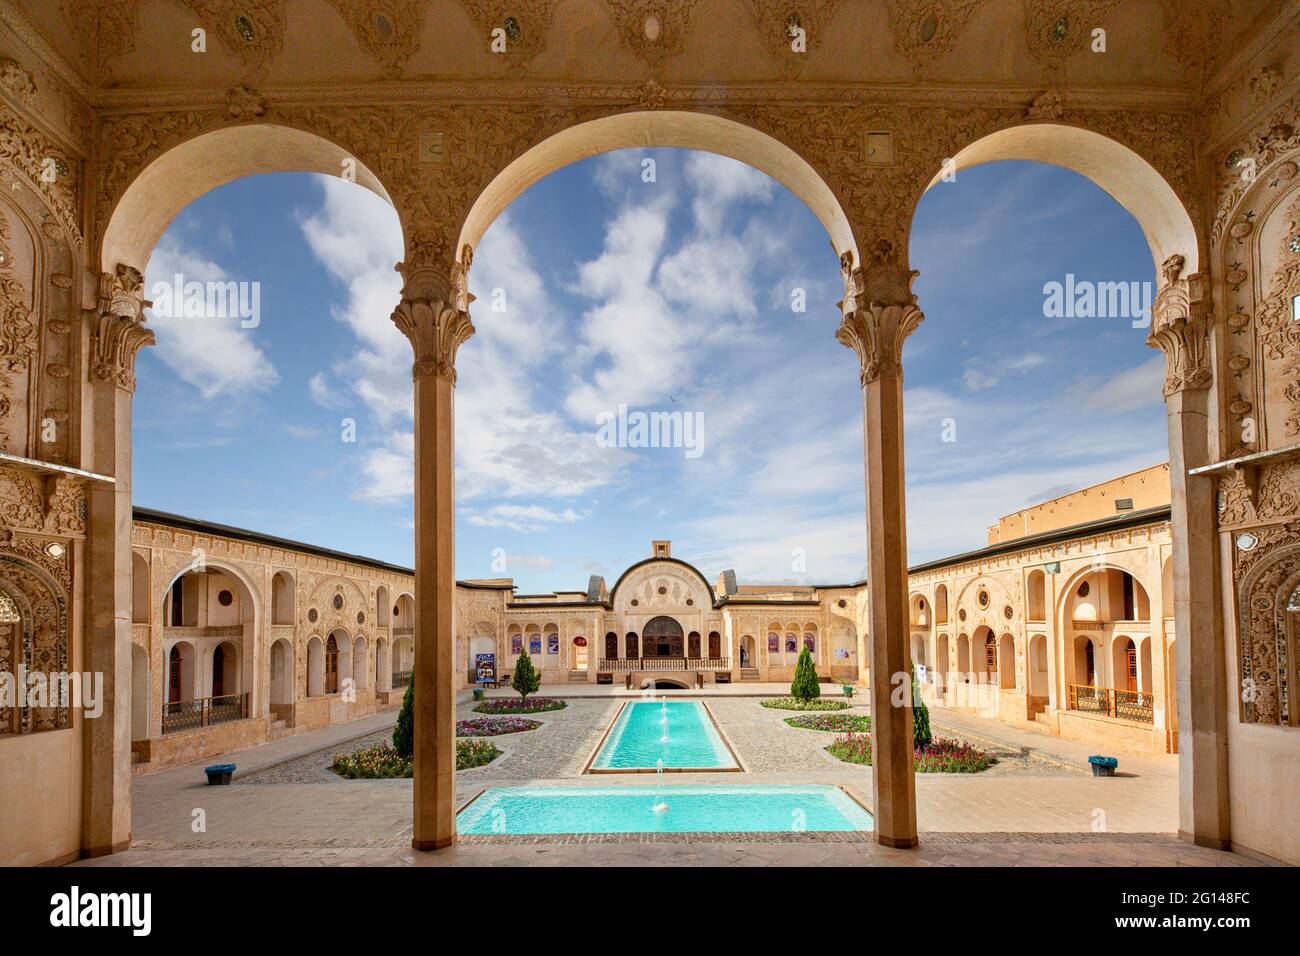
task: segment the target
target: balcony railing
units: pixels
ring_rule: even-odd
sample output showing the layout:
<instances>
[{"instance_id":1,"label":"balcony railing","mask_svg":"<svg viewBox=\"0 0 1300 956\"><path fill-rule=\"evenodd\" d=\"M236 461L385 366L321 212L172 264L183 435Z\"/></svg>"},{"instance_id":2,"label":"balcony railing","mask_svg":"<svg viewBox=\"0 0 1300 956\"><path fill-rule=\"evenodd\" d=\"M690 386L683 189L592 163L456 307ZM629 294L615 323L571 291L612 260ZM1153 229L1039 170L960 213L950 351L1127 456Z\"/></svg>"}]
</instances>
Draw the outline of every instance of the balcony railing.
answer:
<instances>
[{"instance_id":1,"label":"balcony railing","mask_svg":"<svg viewBox=\"0 0 1300 956\"><path fill-rule=\"evenodd\" d=\"M414 632L414 627L394 627L391 632L394 637L413 636Z\"/></svg>"},{"instance_id":2,"label":"balcony railing","mask_svg":"<svg viewBox=\"0 0 1300 956\"><path fill-rule=\"evenodd\" d=\"M1069 684L1069 709L1123 719L1148 723L1153 723L1154 697L1151 693L1075 684Z\"/></svg>"},{"instance_id":3,"label":"balcony railing","mask_svg":"<svg viewBox=\"0 0 1300 956\"><path fill-rule=\"evenodd\" d=\"M164 703L162 718L162 730L164 734L203 727L246 717L248 713L248 693L241 693L192 700Z\"/></svg>"},{"instance_id":4,"label":"balcony railing","mask_svg":"<svg viewBox=\"0 0 1300 956\"><path fill-rule=\"evenodd\" d=\"M730 657L675 658L669 657L599 659L597 669L604 672L627 673L638 671L722 671L731 669Z\"/></svg>"}]
</instances>

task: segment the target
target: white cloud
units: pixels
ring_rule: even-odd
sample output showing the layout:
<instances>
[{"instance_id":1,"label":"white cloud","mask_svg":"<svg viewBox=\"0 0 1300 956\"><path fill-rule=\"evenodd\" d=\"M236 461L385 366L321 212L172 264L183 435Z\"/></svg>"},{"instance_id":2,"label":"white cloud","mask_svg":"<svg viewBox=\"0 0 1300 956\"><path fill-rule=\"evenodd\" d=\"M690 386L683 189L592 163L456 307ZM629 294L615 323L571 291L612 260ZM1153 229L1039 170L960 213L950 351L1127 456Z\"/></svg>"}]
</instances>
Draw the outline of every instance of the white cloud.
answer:
<instances>
[{"instance_id":1,"label":"white cloud","mask_svg":"<svg viewBox=\"0 0 1300 956\"><path fill-rule=\"evenodd\" d=\"M726 221L727 212L734 204L745 201L766 203L771 200L775 191L775 182L765 174L739 161L712 153L693 152L688 155L684 173L693 190L692 211L697 228L702 232L711 234L719 231Z\"/></svg>"},{"instance_id":2,"label":"white cloud","mask_svg":"<svg viewBox=\"0 0 1300 956\"><path fill-rule=\"evenodd\" d=\"M279 381L279 375L269 358L256 342L254 328L242 328L238 316L161 314L150 309L146 321L157 337L156 355L182 379L197 389L204 399L239 397L247 394L269 390ZM146 298L162 298L162 286L172 286L178 274L184 283L230 281L231 277L220 266L181 244L177 236L167 235L156 247L145 270ZM167 312L182 313L180 308L171 308Z\"/></svg>"},{"instance_id":3,"label":"white cloud","mask_svg":"<svg viewBox=\"0 0 1300 956\"><path fill-rule=\"evenodd\" d=\"M557 524L569 524L577 522L586 517L570 508L558 512L539 505L524 506L520 505L501 504L492 507L483 512L469 512L467 516L469 523L485 527L501 527L523 533L544 531Z\"/></svg>"},{"instance_id":4,"label":"white cloud","mask_svg":"<svg viewBox=\"0 0 1300 956\"><path fill-rule=\"evenodd\" d=\"M1162 355L1157 354L1141 364L1106 377L1079 377L1066 391L1062 399L1066 405L1082 411L1113 414L1163 403L1163 386L1166 370L1166 361Z\"/></svg>"}]
</instances>

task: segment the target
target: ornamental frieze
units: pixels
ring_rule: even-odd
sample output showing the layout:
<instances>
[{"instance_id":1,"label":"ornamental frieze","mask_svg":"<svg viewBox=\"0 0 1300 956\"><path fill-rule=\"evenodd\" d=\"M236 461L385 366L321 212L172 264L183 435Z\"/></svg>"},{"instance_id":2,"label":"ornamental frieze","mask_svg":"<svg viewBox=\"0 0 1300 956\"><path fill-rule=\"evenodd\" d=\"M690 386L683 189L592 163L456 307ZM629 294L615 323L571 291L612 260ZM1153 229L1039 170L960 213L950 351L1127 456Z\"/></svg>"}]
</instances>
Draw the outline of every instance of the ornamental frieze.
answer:
<instances>
[{"instance_id":1,"label":"ornamental frieze","mask_svg":"<svg viewBox=\"0 0 1300 956\"><path fill-rule=\"evenodd\" d=\"M35 191L54 214L67 235L77 242L81 239L79 212L80 197L78 161L59 148L39 131L4 105L0 103L0 167L6 164L16 171L21 187Z\"/></svg>"}]
</instances>

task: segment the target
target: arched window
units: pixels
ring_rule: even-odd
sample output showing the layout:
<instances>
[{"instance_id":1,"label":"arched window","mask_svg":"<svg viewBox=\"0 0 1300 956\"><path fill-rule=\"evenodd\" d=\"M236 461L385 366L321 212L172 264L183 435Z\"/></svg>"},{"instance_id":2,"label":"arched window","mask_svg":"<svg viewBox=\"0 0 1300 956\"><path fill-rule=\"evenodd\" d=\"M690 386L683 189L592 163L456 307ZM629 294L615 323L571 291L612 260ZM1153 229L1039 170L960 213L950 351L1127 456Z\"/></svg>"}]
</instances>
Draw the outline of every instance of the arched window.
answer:
<instances>
[{"instance_id":1,"label":"arched window","mask_svg":"<svg viewBox=\"0 0 1300 956\"><path fill-rule=\"evenodd\" d=\"M698 632L692 631L688 637L688 649L687 656L691 658L699 658L701 655L701 636Z\"/></svg>"},{"instance_id":2,"label":"arched window","mask_svg":"<svg viewBox=\"0 0 1300 956\"><path fill-rule=\"evenodd\" d=\"M625 637L626 655L627 659L638 659L640 656L638 635L634 632L628 632Z\"/></svg>"},{"instance_id":3,"label":"arched window","mask_svg":"<svg viewBox=\"0 0 1300 956\"><path fill-rule=\"evenodd\" d=\"M674 619L663 615L651 619L642 630L644 655L646 658L657 657L666 657L681 658L685 653L685 637L682 626Z\"/></svg>"},{"instance_id":4,"label":"arched window","mask_svg":"<svg viewBox=\"0 0 1300 956\"><path fill-rule=\"evenodd\" d=\"M338 646L335 637L331 634L328 638L325 649L325 694L332 694L338 692L339 660Z\"/></svg>"},{"instance_id":5,"label":"arched window","mask_svg":"<svg viewBox=\"0 0 1300 956\"><path fill-rule=\"evenodd\" d=\"M998 644L996 638L990 632L985 639L985 655L986 671L991 677L997 673L998 669Z\"/></svg>"},{"instance_id":6,"label":"arched window","mask_svg":"<svg viewBox=\"0 0 1300 956\"><path fill-rule=\"evenodd\" d=\"M710 658L719 658L722 656L721 651L721 637L719 633L715 631L711 631L708 636L709 651L708 652Z\"/></svg>"},{"instance_id":7,"label":"arched window","mask_svg":"<svg viewBox=\"0 0 1300 956\"><path fill-rule=\"evenodd\" d=\"M169 674L168 703L175 703L181 701L182 673L182 666L181 653L178 646L173 646L169 655Z\"/></svg>"},{"instance_id":8,"label":"arched window","mask_svg":"<svg viewBox=\"0 0 1300 956\"><path fill-rule=\"evenodd\" d=\"M212 667L212 697L220 697L225 695L224 677L225 673L225 653L223 644L214 649Z\"/></svg>"},{"instance_id":9,"label":"arched window","mask_svg":"<svg viewBox=\"0 0 1300 956\"><path fill-rule=\"evenodd\" d=\"M606 659L612 660L618 658L618 638L615 632L610 632L605 635L605 655Z\"/></svg>"}]
</instances>

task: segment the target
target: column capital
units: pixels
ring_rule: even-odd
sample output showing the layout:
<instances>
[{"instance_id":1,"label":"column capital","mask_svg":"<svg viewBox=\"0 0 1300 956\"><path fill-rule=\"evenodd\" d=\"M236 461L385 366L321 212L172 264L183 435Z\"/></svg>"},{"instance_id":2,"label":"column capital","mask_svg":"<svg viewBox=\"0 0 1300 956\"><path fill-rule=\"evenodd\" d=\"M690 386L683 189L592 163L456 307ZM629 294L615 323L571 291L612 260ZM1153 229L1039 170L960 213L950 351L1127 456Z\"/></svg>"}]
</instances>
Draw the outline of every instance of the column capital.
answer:
<instances>
[{"instance_id":1,"label":"column capital","mask_svg":"<svg viewBox=\"0 0 1300 956\"><path fill-rule=\"evenodd\" d=\"M902 351L905 340L924 318L910 287L919 272L901 267L887 239L877 243L867 266L855 266L853 252L845 251L839 259L845 286L844 297L838 305L842 315L841 325L836 332L836 339L856 352L860 363L860 382L863 387L880 378L902 376Z\"/></svg>"},{"instance_id":2,"label":"column capital","mask_svg":"<svg viewBox=\"0 0 1300 956\"><path fill-rule=\"evenodd\" d=\"M455 360L458 349L475 331L467 309L474 298L468 291L468 276L473 256L473 248L466 244L459 259L442 269L435 246L416 241L406 260L396 267L404 276L403 298L392 314L392 320L410 341L414 351L413 378L436 375L447 379L453 386L456 382Z\"/></svg>"},{"instance_id":3,"label":"column capital","mask_svg":"<svg viewBox=\"0 0 1300 956\"><path fill-rule=\"evenodd\" d=\"M1203 308L1205 301L1205 285L1201 274L1181 275L1185 260L1182 255L1172 255L1161 266L1163 285L1157 296L1151 310L1152 322L1146 344L1161 350L1166 358L1166 375L1163 392L1166 398L1180 391L1208 388L1213 380L1210 359L1209 320Z\"/></svg>"},{"instance_id":4,"label":"column capital","mask_svg":"<svg viewBox=\"0 0 1300 956\"><path fill-rule=\"evenodd\" d=\"M90 373L91 381L107 382L128 391L135 390L134 366L137 354L143 346L155 344L155 334L145 326L143 310L148 304L143 297L143 275L133 267L119 263L114 273L102 273L100 277L97 315L94 320Z\"/></svg>"}]
</instances>

